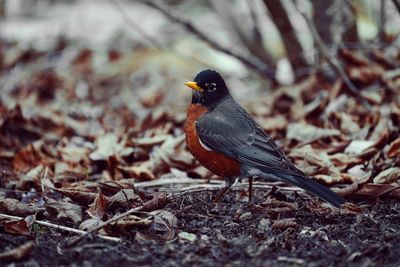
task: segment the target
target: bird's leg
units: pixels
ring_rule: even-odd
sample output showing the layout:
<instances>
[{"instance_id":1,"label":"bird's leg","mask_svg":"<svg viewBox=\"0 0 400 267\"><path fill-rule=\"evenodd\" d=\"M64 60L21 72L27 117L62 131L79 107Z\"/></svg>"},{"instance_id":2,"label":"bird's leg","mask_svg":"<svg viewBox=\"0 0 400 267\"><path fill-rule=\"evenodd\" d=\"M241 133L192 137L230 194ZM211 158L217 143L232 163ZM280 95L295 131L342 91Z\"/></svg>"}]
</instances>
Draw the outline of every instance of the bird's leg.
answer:
<instances>
[{"instance_id":1,"label":"bird's leg","mask_svg":"<svg viewBox=\"0 0 400 267\"><path fill-rule=\"evenodd\" d=\"M226 177L225 180L225 187L221 191L216 197L214 201L214 203L218 203L227 192L234 183L238 177Z\"/></svg>"},{"instance_id":2,"label":"bird's leg","mask_svg":"<svg viewBox=\"0 0 400 267\"><path fill-rule=\"evenodd\" d=\"M254 177L252 176L250 176L248 181L249 181L248 193L249 195L248 203L249 205L252 204L253 190L253 181Z\"/></svg>"}]
</instances>

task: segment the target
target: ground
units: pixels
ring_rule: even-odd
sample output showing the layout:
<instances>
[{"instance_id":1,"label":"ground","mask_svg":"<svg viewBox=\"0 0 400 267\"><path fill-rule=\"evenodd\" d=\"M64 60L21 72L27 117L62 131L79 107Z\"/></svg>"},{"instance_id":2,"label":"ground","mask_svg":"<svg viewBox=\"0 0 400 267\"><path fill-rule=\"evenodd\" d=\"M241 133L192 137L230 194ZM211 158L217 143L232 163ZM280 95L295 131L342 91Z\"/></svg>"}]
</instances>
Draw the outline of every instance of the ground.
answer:
<instances>
[{"instance_id":1,"label":"ground","mask_svg":"<svg viewBox=\"0 0 400 267\"><path fill-rule=\"evenodd\" d=\"M358 203L363 209L362 213L350 213L326 208L316 211L311 202L294 195L284 201L285 195L279 193L266 203L264 198L269 192L257 190L255 203L249 206L240 195L240 191L230 192L221 203L213 205L210 192L196 193L176 198L165 208L177 216L178 222L175 233L185 232L195 234L197 239L193 241L177 237L169 241L135 239L118 243L104 241L97 238L88 239L71 248L62 247L73 236L61 231L47 230L34 234L37 244L30 256L16 265L23 266L77 265L92 266L106 265L130 266L134 265L153 266L224 266L228 264L234 266L242 266L244 262L252 266L296 266L300 265L315 266L398 266L400 254L400 223L400 202L388 199ZM11 235L0 232L0 247L13 247L26 242L29 238Z\"/></svg>"}]
</instances>

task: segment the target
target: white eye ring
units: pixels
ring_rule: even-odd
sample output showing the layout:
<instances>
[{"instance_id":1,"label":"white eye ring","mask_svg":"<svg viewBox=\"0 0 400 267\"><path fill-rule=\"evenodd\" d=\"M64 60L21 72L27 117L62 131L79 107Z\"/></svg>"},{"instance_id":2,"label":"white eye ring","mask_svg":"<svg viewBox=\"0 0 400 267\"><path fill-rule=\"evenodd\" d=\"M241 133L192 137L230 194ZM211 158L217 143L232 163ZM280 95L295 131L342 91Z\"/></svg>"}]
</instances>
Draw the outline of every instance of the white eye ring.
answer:
<instances>
[{"instance_id":1,"label":"white eye ring","mask_svg":"<svg viewBox=\"0 0 400 267\"><path fill-rule=\"evenodd\" d=\"M216 89L216 84L215 83L211 83L208 85L208 89L211 91L215 91Z\"/></svg>"}]
</instances>

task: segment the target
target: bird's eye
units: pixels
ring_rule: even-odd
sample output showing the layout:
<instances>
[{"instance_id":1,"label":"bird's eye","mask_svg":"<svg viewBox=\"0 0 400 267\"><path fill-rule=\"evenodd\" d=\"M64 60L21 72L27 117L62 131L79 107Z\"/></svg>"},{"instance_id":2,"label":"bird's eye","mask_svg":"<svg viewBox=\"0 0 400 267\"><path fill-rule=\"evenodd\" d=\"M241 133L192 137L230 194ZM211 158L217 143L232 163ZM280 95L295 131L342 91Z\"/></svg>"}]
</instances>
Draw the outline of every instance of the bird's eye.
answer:
<instances>
[{"instance_id":1,"label":"bird's eye","mask_svg":"<svg viewBox=\"0 0 400 267\"><path fill-rule=\"evenodd\" d=\"M208 84L208 87L209 91L215 91L216 89L216 84L215 83L212 83Z\"/></svg>"}]
</instances>

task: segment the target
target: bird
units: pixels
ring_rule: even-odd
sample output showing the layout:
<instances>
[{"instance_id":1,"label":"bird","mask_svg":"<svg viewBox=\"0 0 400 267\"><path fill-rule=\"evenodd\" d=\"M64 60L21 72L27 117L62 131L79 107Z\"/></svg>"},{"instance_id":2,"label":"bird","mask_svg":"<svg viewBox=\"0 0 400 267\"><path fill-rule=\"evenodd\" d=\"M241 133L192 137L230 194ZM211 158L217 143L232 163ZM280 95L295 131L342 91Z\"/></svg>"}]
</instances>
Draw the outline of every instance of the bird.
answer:
<instances>
[{"instance_id":1,"label":"bird","mask_svg":"<svg viewBox=\"0 0 400 267\"><path fill-rule=\"evenodd\" d=\"M192 81L184 84L193 90L191 102L187 110L187 116L184 128L188 150L202 165L218 176L222 177L225 181L225 187L214 200L218 202L225 194L237 179L249 178L249 201L251 201L253 178L272 179L299 187L338 208L345 203L344 199L325 186L308 176L294 165L274 141L240 104L233 98L222 76L214 70L207 69L199 72Z\"/></svg>"}]
</instances>

